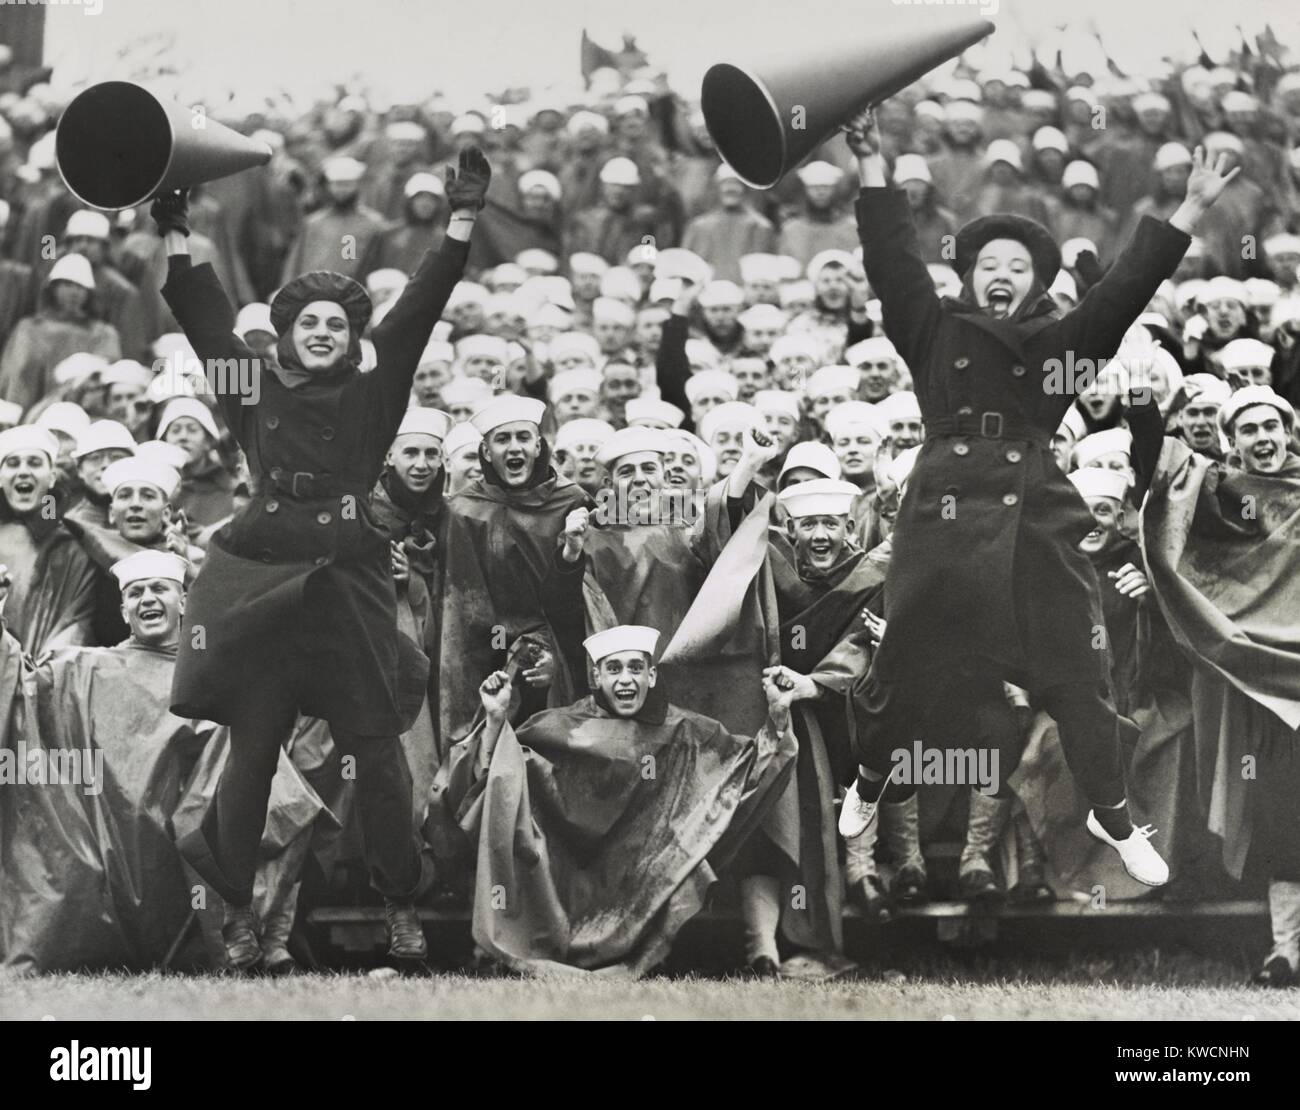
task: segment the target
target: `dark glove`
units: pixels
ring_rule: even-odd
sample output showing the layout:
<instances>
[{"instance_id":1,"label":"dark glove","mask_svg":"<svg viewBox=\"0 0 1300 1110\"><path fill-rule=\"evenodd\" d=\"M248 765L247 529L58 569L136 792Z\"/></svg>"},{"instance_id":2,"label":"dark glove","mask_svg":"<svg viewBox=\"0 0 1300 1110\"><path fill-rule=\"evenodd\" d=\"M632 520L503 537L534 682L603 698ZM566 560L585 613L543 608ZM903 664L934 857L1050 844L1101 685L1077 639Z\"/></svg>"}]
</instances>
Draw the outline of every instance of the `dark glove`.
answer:
<instances>
[{"instance_id":1,"label":"dark glove","mask_svg":"<svg viewBox=\"0 0 1300 1110\"><path fill-rule=\"evenodd\" d=\"M1079 290L1080 296L1097 284L1105 274L1097 256L1094 252L1085 249L1079 252L1076 258L1074 268L1082 286Z\"/></svg>"},{"instance_id":2,"label":"dark glove","mask_svg":"<svg viewBox=\"0 0 1300 1110\"><path fill-rule=\"evenodd\" d=\"M486 194L491 178L491 165L478 147L470 147L460 153L458 170L447 167L445 171L445 191L450 210L469 208L477 210L485 206Z\"/></svg>"},{"instance_id":3,"label":"dark glove","mask_svg":"<svg viewBox=\"0 0 1300 1110\"><path fill-rule=\"evenodd\" d=\"M151 215L160 234L165 236L168 232L175 231L187 237L191 234L188 219L188 189L182 189L160 195L154 199L151 209Z\"/></svg>"}]
</instances>

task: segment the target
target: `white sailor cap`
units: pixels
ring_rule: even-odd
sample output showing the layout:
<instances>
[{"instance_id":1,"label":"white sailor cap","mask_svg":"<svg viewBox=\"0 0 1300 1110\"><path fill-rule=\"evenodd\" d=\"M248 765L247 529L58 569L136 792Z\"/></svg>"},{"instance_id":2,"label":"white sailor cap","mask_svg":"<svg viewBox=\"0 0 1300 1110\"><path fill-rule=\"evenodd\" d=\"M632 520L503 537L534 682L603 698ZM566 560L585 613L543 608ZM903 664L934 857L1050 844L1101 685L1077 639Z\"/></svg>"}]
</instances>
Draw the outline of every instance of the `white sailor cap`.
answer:
<instances>
[{"instance_id":1,"label":"white sailor cap","mask_svg":"<svg viewBox=\"0 0 1300 1110\"><path fill-rule=\"evenodd\" d=\"M827 478L811 480L788 487L778 495L778 501L792 518L819 515L847 516L851 511L853 501L860 491L854 484L839 480Z\"/></svg>"},{"instance_id":2,"label":"white sailor cap","mask_svg":"<svg viewBox=\"0 0 1300 1110\"><path fill-rule=\"evenodd\" d=\"M824 161L814 161L796 171L796 174L805 187L830 186L838 185L844 176L844 171L836 166Z\"/></svg>"},{"instance_id":3,"label":"white sailor cap","mask_svg":"<svg viewBox=\"0 0 1300 1110\"><path fill-rule=\"evenodd\" d=\"M877 410L880 416L887 424L904 420L921 419L922 415L918 400L914 392L904 390L893 393L876 404Z\"/></svg>"},{"instance_id":4,"label":"white sailor cap","mask_svg":"<svg viewBox=\"0 0 1300 1110\"><path fill-rule=\"evenodd\" d=\"M1128 429L1117 427L1094 433L1083 438L1075 447L1074 456L1076 468L1090 467L1101 456L1114 453L1132 454L1132 434Z\"/></svg>"},{"instance_id":5,"label":"white sailor cap","mask_svg":"<svg viewBox=\"0 0 1300 1110\"><path fill-rule=\"evenodd\" d=\"M113 449L122 449L134 454L136 446L134 438L128 428L117 421L109 420L97 420L88 425L78 436L73 453L74 459L80 459L97 451Z\"/></svg>"},{"instance_id":6,"label":"white sailor cap","mask_svg":"<svg viewBox=\"0 0 1300 1110\"><path fill-rule=\"evenodd\" d=\"M1223 406L1219 414L1220 425L1226 433L1231 431L1233 423L1242 410L1255 405L1269 405L1278 411L1288 432L1293 429L1295 421L1295 411L1290 403L1267 386L1247 386L1235 392Z\"/></svg>"},{"instance_id":7,"label":"white sailor cap","mask_svg":"<svg viewBox=\"0 0 1300 1110\"><path fill-rule=\"evenodd\" d=\"M548 342L547 353L551 362L556 363L567 356L579 354L584 357L594 366L600 355L599 345L593 336L583 332L565 332L556 335Z\"/></svg>"},{"instance_id":8,"label":"white sailor cap","mask_svg":"<svg viewBox=\"0 0 1300 1110\"><path fill-rule=\"evenodd\" d=\"M695 373L685 381L684 388L689 401L694 405L704 396L724 396L733 402L739 395L739 387L733 375L728 372L720 370L706 370Z\"/></svg>"},{"instance_id":9,"label":"white sailor cap","mask_svg":"<svg viewBox=\"0 0 1300 1110\"><path fill-rule=\"evenodd\" d=\"M761 412L772 412L787 415L798 421L802 414L799 395L789 391L777 389L758 390L752 397L752 405Z\"/></svg>"},{"instance_id":10,"label":"white sailor cap","mask_svg":"<svg viewBox=\"0 0 1300 1110\"><path fill-rule=\"evenodd\" d=\"M90 424L90 416L78 405L71 402L55 402L45 409L35 421L35 426L52 432L61 432L75 440Z\"/></svg>"},{"instance_id":11,"label":"white sailor cap","mask_svg":"<svg viewBox=\"0 0 1300 1110\"><path fill-rule=\"evenodd\" d=\"M635 311L622 300L606 296L599 296L593 301L591 308L593 322L603 321L618 325L631 327L635 322Z\"/></svg>"},{"instance_id":12,"label":"white sailor cap","mask_svg":"<svg viewBox=\"0 0 1300 1110\"><path fill-rule=\"evenodd\" d=\"M894 181L899 184L908 181L932 182L932 175L929 167L924 157L914 154L900 154L896 159L893 169Z\"/></svg>"},{"instance_id":13,"label":"white sailor cap","mask_svg":"<svg viewBox=\"0 0 1300 1110\"><path fill-rule=\"evenodd\" d=\"M627 186L636 186L640 184L640 172L635 162L625 157L614 157L605 163L599 173L599 179L602 183Z\"/></svg>"},{"instance_id":14,"label":"white sailor cap","mask_svg":"<svg viewBox=\"0 0 1300 1110\"><path fill-rule=\"evenodd\" d=\"M845 353L845 359L848 364L855 367L867 362L888 358L898 361L900 357L894 345L886 336L874 336L860 341L847 349Z\"/></svg>"},{"instance_id":15,"label":"white sailor cap","mask_svg":"<svg viewBox=\"0 0 1300 1110\"><path fill-rule=\"evenodd\" d=\"M603 381L601 373L593 368L579 367L570 370L557 372L551 379L548 386L548 393L551 400L555 401L573 392L585 392L595 396L599 395Z\"/></svg>"},{"instance_id":16,"label":"white sailor cap","mask_svg":"<svg viewBox=\"0 0 1300 1110\"><path fill-rule=\"evenodd\" d=\"M716 406L703 416L700 422L699 431L702 439L710 443L717 431L727 426L757 427L760 422L760 415L758 410L749 404L737 401L728 401Z\"/></svg>"},{"instance_id":17,"label":"white sailor cap","mask_svg":"<svg viewBox=\"0 0 1300 1110\"><path fill-rule=\"evenodd\" d=\"M637 426L678 428L685 419L685 413L675 405L660 399L644 397L630 398L625 404L625 417L629 426Z\"/></svg>"},{"instance_id":18,"label":"white sailor cap","mask_svg":"<svg viewBox=\"0 0 1300 1110\"><path fill-rule=\"evenodd\" d=\"M778 477L778 483L790 471L800 468L812 469L826 478L838 480L841 474L841 464L831 449L824 444L812 441L805 441L796 444L789 450Z\"/></svg>"},{"instance_id":19,"label":"white sailor cap","mask_svg":"<svg viewBox=\"0 0 1300 1110\"><path fill-rule=\"evenodd\" d=\"M641 427L628 427L615 431L600 447L596 457L598 462L608 466L622 456L643 452L650 452L662 455L671 449L671 441L661 430Z\"/></svg>"},{"instance_id":20,"label":"white sailor cap","mask_svg":"<svg viewBox=\"0 0 1300 1110\"><path fill-rule=\"evenodd\" d=\"M455 360L455 349L453 345L445 341L431 338L420 357L418 365L422 366L434 363L445 363L449 364Z\"/></svg>"},{"instance_id":21,"label":"white sailor cap","mask_svg":"<svg viewBox=\"0 0 1300 1110\"><path fill-rule=\"evenodd\" d=\"M52 462L59 456L59 444L51 432L39 426L27 424L19 424L0 433L0 461L15 453L31 451L35 450L45 453Z\"/></svg>"},{"instance_id":22,"label":"white sailor cap","mask_svg":"<svg viewBox=\"0 0 1300 1110\"><path fill-rule=\"evenodd\" d=\"M124 589L133 582L143 579L162 578L184 584L189 565L185 559L171 552L144 549L114 563L110 569L117 579L120 589Z\"/></svg>"},{"instance_id":23,"label":"white sailor cap","mask_svg":"<svg viewBox=\"0 0 1300 1110\"><path fill-rule=\"evenodd\" d=\"M1074 470L1066 476L1083 498L1107 497L1119 501L1123 501L1127 493L1129 482L1128 477L1122 472L1106 468L1089 466Z\"/></svg>"},{"instance_id":24,"label":"white sailor cap","mask_svg":"<svg viewBox=\"0 0 1300 1110\"><path fill-rule=\"evenodd\" d=\"M181 475L176 468L160 461L155 457L130 457L115 461L107 466L102 473L102 481L111 496L119 486L131 483L144 483L157 487L169 501L181 482Z\"/></svg>"},{"instance_id":25,"label":"white sailor cap","mask_svg":"<svg viewBox=\"0 0 1300 1110\"><path fill-rule=\"evenodd\" d=\"M110 237L110 221L104 213L87 209L73 212L69 218L64 231L64 239L82 237L105 240Z\"/></svg>"},{"instance_id":26,"label":"white sailor cap","mask_svg":"<svg viewBox=\"0 0 1300 1110\"><path fill-rule=\"evenodd\" d=\"M707 339L688 338L685 343L685 352L688 364L694 369L698 367L703 367L709 371L719 370L720 356L716 348ZM690 391L688 386L687 391L689 397Z\"/></svg>"},{"instance_id":27,"label":"white sailor cap","mask_svg":"<svg viewBox=\"0 0 1300 1110\"><path fill-rule=\"evenodd\" d=\"M1248 338L1231 340L1217 354L1218 361L1225 371L1229 371L1257 367L1269 368L1276 352L1272 346L1259 340Z\"/></svg>"},{"instance_id":28,"label":"white sailor cap","mask_svg":"<svg viewBox=\"0 0 1300 1110\"><path fill-rule=\"evenodd\" d=\"M783 308L788 308L793 304L813 301L816 295L814 287L810 281L802 279L796 279L782 283L778 291L779 300Z\"/></svg>"},{"instance_id":29,"label":"white sailor cap","mask_svg":"<svg viewBox=\"0 0 1300 1110\"><path fill-rule=\"evenodd\" d=\"M467 447L477 448L483 437L470 422L466 421L453 426L447 434L443 441L443 452L445 457L449 459L453 457L463 449Z\"/></svg>"},{"instance_id":30,"label":"white sailor cap","mask_svg":"<svg viewBox=\"0 0 1300 1110\"><path fill-rule=\"evenodd\" d=\"M429 436L440 441L444 440L453 421L449 414L434 408L414 406L406 411L395 435L395 439L403 436L417 434Z\"/></svg>"},{"instance_id":31,"label":"white sailor cap","mask_svg":"<svg viewBox=\"0 0 1300 1110\"><path fill-rule=\"evenodd\" d=\"M728 280L719 280L709 282L700 293L698 300L701 307L730 306L738 307L744 303L744 294L740 287Z\"/></svg>"},{"instance_id":32,"label":"white sailor cap","mask_svg":"<svg viewBox=\"0 0 1300 1110\"><path fill-rule=\"evenodd\" d=\"M741 312L737 318L742 327L748 330L763 329L763 328L779 330L784 328L787 322L787 315L774 305L761 303L752 306Z\"/></svg>"},{"instance_id":33,"label":"white sailor cap","mask_svg":"<svg viewBox=\"0 0 1300 1110\"><path fill-rule=\"evenodd\" d=\"M0 400L0 424L8 426L16 425L20 421L24 411L22 405L8 400Z\"/></svg>"},{"instance_id":34,"label":"white sailor cap","mask_svg":"<svg viewBox=\"0 0 1300 1110\"><path fill-rule=\"evenodd\" d=\"M1223 380L1212 374L1206 373L1198 373L1185 376L1183 385L1184 393L1202 403L1215 403L1222 405L1227 403L1231 394L1231 387Z\"/></svg>"},{"instance_id":35,"label":"white sailor cap","mask_svg":"<svg viewBox=\"0 0 1300 1110\"><path fill-rule=\"evenodd\" d=\"M480 333L474 333L464 337L456 343L456 354L459 359L482 357L492 358L502 363L508 360L507 341L502 337Z\"/></svg>"},{"instance_id":36,"label":"white sailor cap","mask_svg":"<svg viewBox=\"0 0 1300 1110\"><path fill-rule=\"evenodd\" d=\"M454 378L443 385L439 392L444 404L450 407L461 405L477 405L487 403L493 395L491 385L479 378L459 377Z\"/></svg>"},{"instance_id":37,"label":"white sailor cap","mask_svg":"<svg viewBox=\"0 0 1300 1110\"><path fill-rule=\"evenodd\" d=\"M770 253L755 252L741 256L738 263L740 275L743 282L779 282L782 278L783 267L778 256Z\"/></svg>"},{"instance_id":38,"label":"white sailor cap","mask_svg":"<svg viewBox=\"0 0 1300 1110\"><path fill-rule=\"evenodd\" d=\"M826 433L832 440L849 435L861 429L868 429L879 442L888 432L887 424L882 418L876 405L861 401L849 401L837 405L828 411L824 418L823 423Z\"/></svg>"},{"instance_id":39,"label":"white sailor cap","mask_svg":"<svg viewBox=\"0 0 1300 1110\"><path fill-rule=\"evenodd\" d=\"M660 634L658 630L646 626L628 625L621 625L597 633L584 640L584 646L592 662L597 664L602 659L612 654L627 651L639 651L653 658Z\"/></svg>"},{"instance_id":40,"label":"white sailor cap","mask_svg":"<svg viewBox=\"0 0 1300 1110\"><path fill-rule=\"evenodd\" d=\"M55 384L61 386L78 385L108 368L109 361L103 356L87 352L76 352L60 360L52 369L51 376Z\"/></svg>"},{"instance_id":41,"label":"white sailor cap","mask_svg":"<svg viewBox=\"0 0 1300 1110\"><path fill-rule=\"evenodd\" d=\"M555 434L554 445L556 450L567 450L575 445L584 443L598 447L616 433L613 425L602 419L594 418L577 418L560 425Z\"/></svg>"},{"instance_id":42,"label":"white sailor cap","mask_svg":"<svg viewBox=\"0 0 1300 1110\"><path fill-rule=\"evenodd\" d=\"M157 430L158 437L163 438L170 425L178 419L186 418L193 419L215 440L219 439L220 434L215 420L209 407L198 399L191 397L177 397L167 402L162 411Z\"/></svg>"},{"instance_id":43,"label":"white sailor cap","mask_svg":"<svg viewBox=\"0 0 1300 1110\"><path fill-rule=\"evenodd\" d=\"M861 268L851 252L838 249L827 249L816 254L809 262L805 270L805 277L810 281L815 282L823 269L832 265L839 266L849 271L855 271Z\"/></svg>"},{"instance_id":44,"label":"white sailor cap","mask_svg":"<svg viewBox=\"0 0 1300 1110\"><path fill-rule=\"evenodd\" d=\"M270 305L265 303L255 302L243 306L238 312L233 330L241 339L245 339L251 331L262 331L275 335L276 331L272 322Z\"/></svg>"},{"instance_id":45,"label":"white sailor cap","mask_svg":"<svg viewBox=\"0 0 1300 1110\"><path fill-rule=\"evenodd\" d=\"M858 389L861 379L861 373L856 367L836 365L821 367L808 378L805 390L809 398L815 398L839 391L846 390L852 393Z\"/></svg>"},{"instance_id":46,"label":"white sailor cap","mask_svg":"<svg viewBox=\"0 0 1300 1110\"><path fill-rule=\"evenodd\" d=\"M908 479L914 468L921 449L920 445L906 449L898 454L889 464L886 471L889 482L897 489L901 489Z\"/></svg>"},{"instance_id":47,"label":"white sailor cap","mask_svg":"<svg viewBox=\"0 0 1300 1110\"><path fill-rule=\"evenodd\" d=\"M817 340L807 333L785 334L775 341L769 351L769 356L776 364L788 358L801 356L817 361L821 356L821 347Z\"/></svg>"},{"instance_id":48,"label":"white sailor cap","mask_svg":"<svg viewBox=\"0 0 1300 1110\"><path fill-rule=\"evenodd\" d=\"M540 426L545 413L546 405L541 400L510 394L503 394L488 403L471 417L471 423L485 436L496 428L508 423L525 422Z\"/></svg>"},{"instance_id":49,"label":"white sailor cap","mask_svg":"<svg viewBox=\"0 0 1300 1110\"><path fill-rule=\"evenodd\" d=\"M1075 406L1071 405L1065 414L1055 434L1059 436L1068 436L1072 442L1077 442L1087 435L1087 427L1083 415Z\"/></svg>"},{"instance_id":50,"label":"white sailor cap","mask_svg":"<svg viewBox=\"0 0 1300 1110\"><path fill-rule=\"evenodd\" d=\"M148 440L137 445L134 458L157 462L180 472L188 460L188 454L185 449L175 444L165 442L161 440Z\"/></svg>"}]
</instances>

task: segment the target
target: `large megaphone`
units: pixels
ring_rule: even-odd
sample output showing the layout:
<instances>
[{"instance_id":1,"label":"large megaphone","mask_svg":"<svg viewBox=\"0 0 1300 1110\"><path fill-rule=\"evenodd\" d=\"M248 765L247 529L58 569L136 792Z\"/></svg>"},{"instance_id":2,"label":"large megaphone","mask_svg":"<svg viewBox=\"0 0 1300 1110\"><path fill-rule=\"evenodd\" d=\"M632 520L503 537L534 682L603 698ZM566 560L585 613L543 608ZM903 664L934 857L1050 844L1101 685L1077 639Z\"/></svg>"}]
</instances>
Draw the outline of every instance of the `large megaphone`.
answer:
<instances>
[{"instance_id":1,"label":"large megaphone","mask_svg":"<svg viewBox=\"0 0 1300 1110\"><path fill-rule=\"evenodd\" d=\"M828 33L826 23L803 24L817 28L801 40L796 27L783 25L776 45L746 65L719 62L708 69L703 80L701 104L707 128L720 155L748 185L765 190L773 186L852 115L892 95L993 32L995 26L987 19L951 15L930 7L893 9L889 24L836 26Z\"/></svg>"},{"instance_id":2,"label":"large megaphone","mask_svg":"<svg viewBox=\"0 0 1300 1110\"><path fill-rule=\"evenodd\" d=\"M56 129L56 158L60 173L69 190L87 206L112 211L136 206L161 192L196 185L266 163L272 155L270 148L206 117L196 117L190 109L159 96L140 85L125 81L110 81L94 85L76 96L67 106Z\"/></svg>"}]
</instances>

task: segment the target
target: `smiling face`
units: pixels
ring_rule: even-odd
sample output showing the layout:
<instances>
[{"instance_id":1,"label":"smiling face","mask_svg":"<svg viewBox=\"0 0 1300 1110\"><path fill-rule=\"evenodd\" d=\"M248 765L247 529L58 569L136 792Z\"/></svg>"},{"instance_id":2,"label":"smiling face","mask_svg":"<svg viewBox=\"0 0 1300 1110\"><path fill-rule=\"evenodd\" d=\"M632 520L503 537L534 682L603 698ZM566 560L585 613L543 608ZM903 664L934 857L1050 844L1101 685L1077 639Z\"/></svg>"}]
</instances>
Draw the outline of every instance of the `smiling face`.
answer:
<instances>
[{"instance_id":1,"label":"smiling face","mask_svg":"<svg viewBox=\"0 0 1300 1110\"><path fill-rule=\"evenodd\" d=\"M762 413L765 428L770 437L779 445L781 453L785 453L797 442L799 433L799 421L786 412L782 411L767 410Z\"/></svg>"},{"instance_id":2,"label":"smiling face","mask_svg":"<svg viewBox=\"0 0 1300 1110\"><path fill-rule=\"evenodd\" d=\"M1255 474L1271 474L1280 471L1285 462L1288 434L1280 412L1273 405L1251 405L1236 415L1229 433L1233 447L1238 453L1246 470Z\"/></svg>"},{"instance_id":3,"label":"smiling face","mask_svg":"<svg viewBox=\"0 0 1300 1110\"><path fill-rule=\"evenodd\" d=\"M554 454L559 472L592 494L603 482L603 467L595 460L600 444L592 441L575 441L562 448L557 448Z\"/></svg>"},{"instance_id":4,"label":"smiling face","mask_svg":"<svg viewBox=\"0 0 1300 1110\"><path fill-rule=\"evenodd\" d=\"M448 362L429 362L418 367L413 378L412 387L417 404L421 407L437 407L441 401L440 390L451 379L451 368Z\"/></svg>"},{"instance_id":5,"label":"smiling face","mask_svg":"<svg viewBox=\"0 0 1300 1110\"><path fill-rule=\"evenodd\" d=\"M792 518L787 521L787 530L790 540L794 544L799 561L819 571L826 571L839 560L852 533L852 523L847 515L822 514Z\"/></svg>"},{"instance_id":6,"label":"smiling face","mask_svg":"<svg viewBox=\"0 0 1300 1110\"><path fill-rule=\"evenodd\" d=\"M924 433L923 421L918 417L909 417L889 420L889 430L893 451L895 456L903 450L917 446L921 443Z\"/></svg>"},{"instance_id":7,"label":"smiling face","mask_svg":"<svg viewBox=\"0 0 1300 1110\"><path fill-rule=\"evenodd\" d=\"M493 428L482 443L488 459L497 475L508 488L519 488L527 483L541 451L541 439L537 425L526 421L515 421Z\"/></svg>"},{"instance_id":8,"label":"smiling face","mask_svg":"<svg viewBox=\"0 0 1300 1110\"><path fill-rule=\"evenodd\" d=\"M832 448L841 466L842 476L845 480L852 481L859 480L872 473L874 462L878 447L878 442L874 434L869 428L859 427L849 427L833 441Z\"/></svg>"},{"instance_id":9,"label":"smiling face","mask_svg":"<svg viewBox=\"0 0 1300 1110\"><path fill-rule=\"evenodd\" d=\"M1192 449L1198 451L1214 450L1220 444L1217 421L1221 406L1219 402L1193 398L1180 412L1179 421L1185 440Z\"/></svg>"},{"instance_id":10,"label":"smiling face","mask_svg":"<svg viewBox=\"0 0 1300 1110\"><path fill-rule=\"evenodd\" d=\"M203 459L211 445L210 435L197 421L189 417L178 417L169 423L162 437L163 441L180 447L187 452L187 465L191 465Z\"/></svg>"},{"instance_id":11,"label":"smiling face","mask_svg":"<svg viewBox=\"0 0 1300 1110\"><path fill-rule=\"evenodd\" d=\"M557 422L561 424L573 419L595 416L598 402L597 394L591 390L579 388L571 388L555 399L554 406Z\"/></svg>"},{"instance_id":12,"label":"smiling face","mask_svg":"<svg viewBox=\"0 0 1300 1110\"><path fill-rule=\"evenodd\" d=\"M477 444L469 444L460 448L447 459L448 485L448 493L453 494L458 492L470 483L483 477Z\"/></svg>"},{"instance_id":13,"label":"smiling face","mask_svg":"<svg viewBox=\"0 0 1300 1110\"><path fill-rule=\"evenodd\" d=\"M105 389L105 413L108 418L123 424L134 431L142 424L152 407L147 401L142 405L137 404L145 395L145 387L127 383L114 383Z\"/></svg>"},{"instance_id":14,"label":"smiling face","mask_svg":"<svg viewBox=\"0 0 1300 1110\"><path fill-rule=\"evenodd\" d=\"M39 511L56 480L56 472L50 458L42 451L15 451L0 461L0 490L14 515L23 516Z\"/></svg>"},{"instance_id":15,"label":"smiling face","mask_svg":"<svg viewBox=\"0 0 1300 1110\"><path fill-rule=\"evenodd\" d=\"M1210 331L1216 337L1225 342L1238 336L1244 329L1247 321L1245 308L1236 298L1224 297L1208 303L1204 308Z\"/></svg>"},{"instance_id":16,"label":"smiling face","mask_svg":"<svg viewBox=\"0 0 1300 1110\"><path fill-rule=\"evenodd\" d=\"M719 478L729 476L742 456L744 434L747 428L745 423L726 424L714 429L709 444L717 457L717 474Z\"/></svg>"},{"instance_id":17,"label":"smiling face","mask_svg":"<svg viewBox=\"0 0 1300 1110\"><path fill-rule=\"evenodd\" d=\"M874 404L888 396L898 380L897 364L893 358L885 357L856 364L860 372L861 392L864 400Z\"/></svg>"},{"instance_id":18,"label":"smiling face","mask_svg":"<svg viewBox=\"0 0 1300 1110\"><path fill-rule=\"evenodd\" d=\"M732 361L731 372L738 385L738 400L750 401L757 391L769 388L771 374L765 360L756 358L739 358Z\"/></svg>"},{"instance_id":19,"label":"smiling face","mask_svg":"<svg viewBox=\"0 0 1300 1110\"><path fill-rule=\"evenodd\" d=\"M157 486L144 482L126 482L114 489L109 508L109 522L123 538L142 546L153 543L161 537L172 516L171 508L162 490Z\"/></svg>"},{"instance_id":20,"label":"smiling face","mask_svg":"<svg viewBox=\"0 0 1300 1110\"><path fill-rule=\"evenodd\" d=\"M635 367L620 363L608 363L603 371L602 399L609 410L619 421L623 419L627 401L640 395L641 391L640 377Z\"/></svg>"},{"instance_id":21,"label":"smiling face","mask_svg":"<svg viewBox=\"0 0 1300 1110\"><path fill-rule=\"evenodd\" d=\"M442 465L441 441L433 436L421 433L409 433L397 437L388 453L388 461L399 481L412 493L422 494L428 491L433 484Z\"/></svg>"},{"instance_id":22,"label":"smiling face","mask_svg":"<svg viewBox=\"0 0 1300 1110\"><path fill-rule=\"evenodd\" d=\"M662 455L653 451L631 452L614 460L609 477L610 485L629 501L646 498L665 487L665 477Z\"/></svg>"},{"instance_id":23,"label":"smiling face","mask_svg":"<svg viewBox=\"0 0 1300 1110\"><path fill-rule=\"evenodd\" d=\"M1122 514L1121 502L1109 497L1090 497L1085 500L1094 517L1095 526L1079 545L1081 552L1090 555L1100 554L1115 544L1120 537L1120 526Z\"/></svg>"},{"instance_id":24,"label":"smiling face","mask_svg":"<svg viewBox=\"0 0 1300 1110\"><path fill-rule=\"evenodd\" d=\"M817 300L829 311L839 311L847 305L851 293L846 270L842 266L831 264L822 267L813 283Z\"/></svg>"},{"instance_id":25,"label":"smiling face","mask_svg":"<svg viewBox=\"0 0 1300 1110\"><path fill-rule=\"evenodd\" d=\"M696 489L702 484L703 472L701 461L697 452L685 441L675 440L671 447L662 455L662 462L666 484L674 487Z\"/></svg>"},{"instance_id":26,"label":"smiling face","mask_svg":"<svg viewBox=\"0 0 1300 1110\"><path fill-rule=\"evenodd\" d=\"M84 487L93 495L100 498L105 498L109 495L102 479L103 470L111 463L130 456L131 452L122 448L110 448L92 452L77 460L77 473Z\"/></svg>"},{"instance_id":27,"label":"smiling face","mask_svg":"<svg viewBox=\"0 0 1300 1110\"><path fill-rule=\"evenodd\" d=\"M657 678L656 670L647 654L641 651L630 650L608 654L592 667L592 686L603 695L605 702L619 718L633 718L643 707L650 690L655 685Z\"/></svg>"},{"instance_id":28,"label":"smiling face","mask_svg":"<svg viewBox=\"0 0 1300 1110\"><path fill-rule=\"evenodd\" d=\"M1017 240L1007 239L993 239L980 249L972 270L972 288L978 305L996 318L1006 318L1013 314L1027 296L1033 281L1032 261L1028 248Z\"/></svg>"},{"instance_id":29,"label":"smiling face","mask_svg":"<svg viewBox=\"0 0 1300 1110\"><path fill-rule=\"evenodd\" d=\"M185 607L184 591L180 583L165 578L139 579L128 583L121 594L121 615L129 627L133 639L140 643L152 646L173 646L178 643L181 618Z\"/></svg>"},{"instance_id":30,"label":"smiling face","mask_svg":"<svg viewBox=\"0 0 1300 1110\"><path fill-rule=\"evenodd\" d=\"M300 311L293 325L292 338L295 354L304 369L317 372L329 370L347 355L351 333L350 321L339 304L329 301L316 301L308 304Z\"/></svg>"}]
</instances>

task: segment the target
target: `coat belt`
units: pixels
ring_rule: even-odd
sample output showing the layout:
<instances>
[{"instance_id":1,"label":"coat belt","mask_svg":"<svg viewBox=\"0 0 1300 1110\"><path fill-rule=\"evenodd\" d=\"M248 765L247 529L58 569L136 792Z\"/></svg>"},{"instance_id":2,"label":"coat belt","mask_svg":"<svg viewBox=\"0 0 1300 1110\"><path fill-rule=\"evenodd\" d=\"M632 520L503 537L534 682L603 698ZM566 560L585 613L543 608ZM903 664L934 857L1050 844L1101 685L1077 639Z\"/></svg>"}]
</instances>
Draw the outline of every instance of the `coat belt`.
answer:
<instances>
[{"instance_id":1,"label":"coat belt","mask_svg":"<svg viewBox=\"0 0 1300 1110\"><path fill-rule=\"evenodd\" d=\"M273 468L262 476L264 482L258 488L269 487L282 494L302 500L312 500L322 498L331 498L351 494L363 500L369 496L369 488L365 482L341 476L300 471L293 472L280 468Z\"/></svg>"},{"instance_id":2,"label":"coat belt","mask_svg":"<svg viewBox=\"0 0 1300 1110\"><path fill-rule=\"evenodd\" d=\"M1015 417L1006 417L1000 412L985 412L980 414L946 416L925 420L924 425L926 437L948 437L975 436L990 439L1025 441L1045 447L1050 445L1050 434Z\"/></svg>"}]
</instances>

